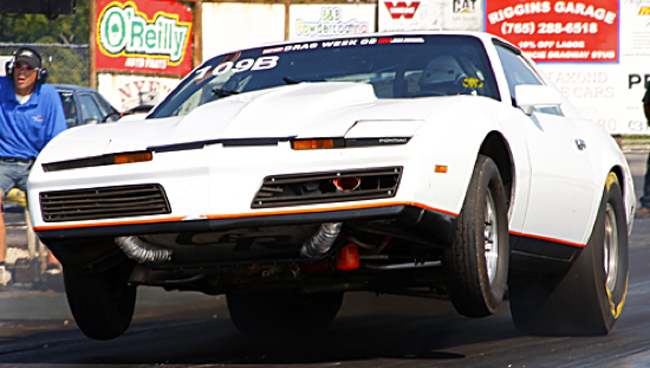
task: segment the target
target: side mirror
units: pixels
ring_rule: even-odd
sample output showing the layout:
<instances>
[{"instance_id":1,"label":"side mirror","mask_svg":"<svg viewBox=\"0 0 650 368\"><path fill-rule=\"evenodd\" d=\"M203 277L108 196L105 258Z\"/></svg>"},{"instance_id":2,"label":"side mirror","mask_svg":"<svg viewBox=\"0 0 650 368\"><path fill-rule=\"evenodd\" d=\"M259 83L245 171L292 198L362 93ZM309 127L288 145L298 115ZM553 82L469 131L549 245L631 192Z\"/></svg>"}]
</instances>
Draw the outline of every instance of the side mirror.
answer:
<instances>
[{"instance_id":1,"label":"side mirror","mask_svg":"<svg viewBox=\"0 0 650 368\"><path fill-rule=\"evenodd\" d=\"M84 125L94 125L99 123L99 120L94 118L90 118L92 119L85 119L84 121Z\"/></svg>"},{"instance_id":2,"label":"side mirror","mask_svg":"<svg viewBox=\"0 0 650 368\"><path fill-rule=\"evenodd\" d=\"M111 112L102 119L102 122L106 122L115 121L119 120L122 116L122 114L117 112Z\"/></svg>"},{"instance_id":3,"label":"side mirror","mask_svg":"<svg viewBox=\"0 0 650 368\"><path fill-rule=\"evenodd\" d=\"M515 86L515 98L516 104L525 114L530 116L536 107L559 106L563 101L561 96L558 91L551 87L543 85L522 85L524 84Z\"/></svg>"}]
</instances>

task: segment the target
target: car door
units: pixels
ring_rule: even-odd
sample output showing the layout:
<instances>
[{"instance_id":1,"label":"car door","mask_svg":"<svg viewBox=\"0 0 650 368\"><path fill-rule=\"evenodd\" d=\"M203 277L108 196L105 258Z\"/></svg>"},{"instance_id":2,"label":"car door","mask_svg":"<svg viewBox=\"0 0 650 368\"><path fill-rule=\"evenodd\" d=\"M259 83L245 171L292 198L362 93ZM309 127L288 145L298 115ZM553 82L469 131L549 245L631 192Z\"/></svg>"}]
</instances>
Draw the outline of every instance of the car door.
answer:
<instances>
[{"instance_id":1,"label":"car door","mask_svg":"<svg viewBox=\"0 0 650 368\"><path fill-rule=\"evenodd\" d=\"M584 244L592 207L594 188L593 172L589 154L589 142L584 142L574 121L563 116L560 107L536 109L529 117L519 109L521 134L525 137L531 173L528 187L529 191L522 231L518 235L531 239L539 239L561 244L580 245ZM495 45L506 76L510 93L514 97L514 86L521 84L545 84L528 62L513 50L505 46Z\"/></svg>"},{"instance_id":2,"label":"car door","mask_svg":"<svg viewBox=\"0 0 650 368\"><path fill-rule=\"evenodd\" d=\"M73 91L67 90L58 89L59 95L60 95L66 120L66 124L68 128L73 127L79 124L79 118L77 108L77 102Z\"/></svg>"}]
</instances>

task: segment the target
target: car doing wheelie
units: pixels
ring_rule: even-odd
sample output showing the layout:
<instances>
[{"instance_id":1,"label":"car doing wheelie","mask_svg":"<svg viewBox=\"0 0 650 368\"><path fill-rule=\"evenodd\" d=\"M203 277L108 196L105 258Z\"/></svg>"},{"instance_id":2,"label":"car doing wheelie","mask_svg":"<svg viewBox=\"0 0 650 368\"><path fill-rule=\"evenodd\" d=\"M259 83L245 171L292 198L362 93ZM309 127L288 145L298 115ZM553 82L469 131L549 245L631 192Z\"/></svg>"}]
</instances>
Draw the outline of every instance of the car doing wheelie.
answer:
<instances>
[{"instance_id":1,"label":"car doing wheelie","mask_svg":"<svg viewBox=\"0 0 650 368\"><path fill-rule=\"evenodd\" d=\"M460 314L475 318L495 314L507 294L516 327L525 333L547 335L592 335L610 332L624 305L628 274L627 242L635 200L630 170L617 144L600 126L585 119L516 47L488 33L426 32L403 34L377 34L266 45L216 56L196 68L151 112L131 121L80 127L66 131L44 149L33 168L29 183L29 203L37 233L63 263L66 293L75 320L86 336L107 340L125 333L132 319L137 287L148 286L226 295L233 323L244 333L299 333L325 330L336 315L346 291L366 291L448 299Z\"/></svg>"}]
</instances>

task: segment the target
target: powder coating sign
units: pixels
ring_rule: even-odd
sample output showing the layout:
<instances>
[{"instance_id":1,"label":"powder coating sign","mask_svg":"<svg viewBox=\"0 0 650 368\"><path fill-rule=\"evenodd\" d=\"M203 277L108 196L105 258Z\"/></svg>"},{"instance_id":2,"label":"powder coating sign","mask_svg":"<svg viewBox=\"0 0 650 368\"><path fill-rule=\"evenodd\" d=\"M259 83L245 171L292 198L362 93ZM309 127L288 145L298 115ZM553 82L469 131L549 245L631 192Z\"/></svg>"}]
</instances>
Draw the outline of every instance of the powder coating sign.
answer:
<instances>
[{"instance_id":1,"label":"powder coating sign","mask_svg":"<svg viewBox=\"0 0 650 368\"><path fill-rule=\"evenodd\" d=\"M299 4L290 6L290 39L307 38L313 38L335 36L341 36L374 32L375 30L375 23L376 4L337 4L325 5Z\"/></svg>"},{"instance_id":2,"label":"powder coating sign","mask_svg":"<svg viewBox=\"0 0 650 368\"><path fill-rule=\"evenodd\" d=\"M192 69L191 44L192 18L191 9L175 1L160 0L156 1L136 0L123 2L106 0L98 0L98 8L96 38L96 69L103 70L154 73L158 74L183 75Z\"/></svg>"},{"instance_id":3,"label":"powder coating sign","mask_svg":"<svg viewBox=\"0 0 650 368\"><path fill-rule=\"evenodd\" d=\"M533 1L523 2L519 0L486 0L486 31L501 36L519 47L530 57L538 62L619 62L618 45L619 5L617 1L605 0L565 1Z\"/></svg>"}]
</instances>

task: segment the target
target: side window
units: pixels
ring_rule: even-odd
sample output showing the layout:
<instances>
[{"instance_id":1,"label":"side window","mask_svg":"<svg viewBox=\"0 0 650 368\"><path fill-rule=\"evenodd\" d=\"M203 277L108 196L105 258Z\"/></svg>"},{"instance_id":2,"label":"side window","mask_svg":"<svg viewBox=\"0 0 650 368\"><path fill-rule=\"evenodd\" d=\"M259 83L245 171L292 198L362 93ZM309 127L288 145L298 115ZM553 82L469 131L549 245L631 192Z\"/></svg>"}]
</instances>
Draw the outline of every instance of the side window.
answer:
<instances>
[{"instance_id":1,"label":"side window","mask_svg":"<svg viewBox=\"0 0 650 368\"><path fill-rule=\"evenodd\" d=\"M112 106L100 95L95 93L94 97L96 100L99 106L102 113L102 115L106 121L116 121L119 119L119 115L114 113L116 112Z\"/></svg>"},{"instance_id":2,"label":"side window","mask_svg":"<svg viewBox=\"0 0 650 368\"><path fill-rule=\"evenodd\" d=\"M527 61L506 47L499 45L495 45L498 54L501 61L508 84L509 90L513 100L512 101L514 107L515 105L514 96L515 86L521 84L540 85L544 84L533 69L529 65ZM550 107L536 108L534 111L544 113L563 116L561 112L557 106Z\"/></svg>"},{"instance_id":3,"label":"side window","mask_svg":"<svg viewBox=\"0 0 650 368\"><path fill-rule=\"evenodd\" d=\"M84 121L82 124L85 124L85 121L89 119L96 119L100 122L102 122L104 117L100 108L95 100L91 95L87 94L80 94L79 98L81 105L82 113Z\"/></svg>"},{"instance_id":4,"label":"side window","mask_svg":"<svg viewBox=\"0 0 650 368\"><path fill-rule=\"evenodd\" d=\"M100 112L100 116L99 122L104 122L110 113L106 106L101 100L98 95L94 94L91 95L96 104L97 105Z\"/></svg>"},{"instance_id":5,"label":"side window","mask_svg":"<svg viewBox=\"0 0 650 368\"><path fill-rule=\"evenodd\" d=\"M74 95L72 91L59 91L62 103L65 116L66 122L68 128L74 126L79 125L77 107L76 101Z\"/></svg>"}]
</instances>

